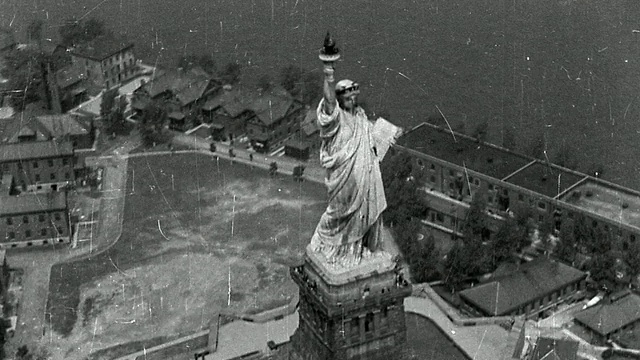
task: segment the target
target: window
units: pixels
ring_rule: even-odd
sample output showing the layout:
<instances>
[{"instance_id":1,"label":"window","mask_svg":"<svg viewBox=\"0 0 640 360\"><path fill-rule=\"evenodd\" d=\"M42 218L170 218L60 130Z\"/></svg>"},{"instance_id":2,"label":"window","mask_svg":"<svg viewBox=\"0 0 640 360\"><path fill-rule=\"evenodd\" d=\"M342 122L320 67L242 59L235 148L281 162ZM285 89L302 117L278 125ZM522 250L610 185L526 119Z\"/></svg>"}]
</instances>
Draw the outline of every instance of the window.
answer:
<instances>
[{"instance_id":1,"label":"window","mask_svg":"<svg viewBox=\"0 0 640 360\"><path fill-rule=\"evenodd\" d=\"M493 198L492 196L488 196L487 201L489 203L493 203Z\"/></svg>"},{"instance_id":2,"label":"window","mask_svg":"<svg viewBox=\"0 0 640 360\"><path fill-rule=\"evenodd\" d=\"M544 220L544 215L540 214L538 220L541 224Z\"/></svg>"},{"instance_id":3,"label":"window","mask_svg":"<svg viewBox=\"0 0 640 360\"><path fill-rule=\"evenodd\" d=\"M436 180L435 176L431 175L430 177L430 181L433 183L437 182L436 181Z\"/></svg>"},{"instance_id":4,"label":"window","mask_svg":"<svg viewBox=\"0 0 640 360\"><path fill-rule=\"evenodd\" d=\"M37 182L41 181L40 175L39 174L35 174L35 181Z\"/></svg>"},{"instance_id":5,"label":"window","mask_svg":"<svg viewBox=\"0 0 640 360\"><path fill-rule=\"evenodd\" d=\"M56 213L55 212L54 217L56 221L62 220L61 219L60 213Z\"/></svg>"},{"instance_id":6,"label":"window","mask_svg":"<svg viewBox=\"0 0 640 360\"><path fill-rule=\"evenodd\" d=\"M374 317L373 313L367 313L366 317L365 318L365 322L364 326L365 328L365 332L369 332L373 331L374 327Z\"/></svg>"},{"instance_id":7,"label":"window","mask_svg":"<svg viewBox=\"0 0 640 360\"><path fill-rule=\"evenodd\" d=\"M22 163L20 162L18 162L17 166L18 170L22 170L23 168Z\"/></svg>"},{"instance_id":8,"label":"window","mask_svg":"<svg viewBox=\"0 0 640 360\"><path fill-rule=\"evenodd\" d=\"M543 210L547 209L546 208L546 203L542 202L538 202L538 208L539 208Z\"/></svg>"},{"instance_id":9,"label":"window","mask_svg":"<svg viewBox=\"0 0 640 360\"><path fill-rule=\"evenodd\" d=\"M471 176L468 177L468 181L471 185L471 183L474 183L474 178Z\"/></svg>"},{"instance_id":10,"label":"window","mask_svg":"<svg viewBox=\"0 0 640 360\"><path fill-rule=\"evenodd\" d=\"M53 180L57 179L56 178L56 177L55 173L51 173L50 175L50 179Z\"/></svg>"},{"instance_id":11,"label":"window","mask_svg":"<svg viewBox=\"0 0 640 360\"><path fill-rule=\"evenodd\" d=\"M62 160L62 164L64 165L68 165L69 161L68 162L68 158L63 158Z\"/></svg>"},{"instance_id":12,"label":"window","mask_svg":"<svg viewBox=\"0 0 640 360\"><path fill-rule=\"evenodd\" d=\"M435 171L435 164L430 164L430 170Z\"/></svg>"},{"instance_id":13,"label":"window","mask_svg":"<svg viewBox=\"0 0 640 360\"><path fill-rule=\"evenodd\" d=\"M416 161L418 166L423 167L424 165L423 161L421 160L423 159L417 159L417 161Z\"/></svg>"},{"instance_id":14,"label":"window","mask_svg":"<svg viewBox=\"0 0 640 360\"><path fill-rule=\"evenodd\" d=\"M356 317L351 320L351 333L353 337L355 337L359 336L360 330L359 319L360 318Z\"/></svg>"},{"instance_id":15,"label":"window","mask_svg":"<svg viewBox=\"0 0 640 360\"><path fill-rule=\"evenodd\" d=\"M28 224L29 223L29 219L28 216L24 215L26 216L23 216L23 222L24 224Z\"/></svg>"},{"instance_id":16,"label":"window","mask_svg":"<svg viewBox=\"0 0 640 360\"><path fill-rule=\"evenodd\" d=\"M494 190L494 185L492 184L488 184L488 189L490 190Z\"/></svg>"},{"instance_id":17,"label":"window","mask_svg":"<svg viewBox=\"0 0 640 360\"><path fill-rule=\"evenodd\" d=\"M53 164L53 160L49 159L51 160L48 160L48 165L49 167L53 167L54 163Z\"/></svg>"},{"instance_id":18,"label":"window","mask_svg":"<svg viewBox=\"0 0 640 360\"><path fill-rule=\"evenodd\" d=\"M42 228L40 232L41 237L42 236L46 236L47 234L47 230L46 228Z\"/></svg>"},{"instance_id":19,"label":"window","mask_svg":"<svg viewBox=\"0 0 640 360\"><path fill-rule=\"evenodd\" d=\"M38 163L39 162L35 161L33 163L33 168L38 168Z\"/></svg>"},{"instance_id":20,"label":"window","mask_svg":"<svg viewBox=\"0 0 640 360\"><path fill-rule=\"evenodd\" d=\"M631 234L630 237L629 236L631 242L635 242L636 240L636 236L633 234Z\"/></svg>"},{"instance_id":21,"label":"window","mask_svg":"<svg viewBox=\"0 0 640 360\"><path fill-rule=\"evenodd\" d=\"M10 217L6 218L6 224L8 225L12 225L13 223L12 219L13 218Z\"/></svg>"},{"instance_id":22,"label":"window","mask_svg":"<svg viewBox=\"0 0 640 360\"><path fill-rule=\"evenodd\" d=\"M474 184L478 186L480 185L480 180L476 178L475 180L474 178Z\"/></svg>"},{"instance_id":23,"label":"window","mask_svg":"<svg viewBox=\"0 0 640 360\"><path fill-rule=\"evenodd\" d=\"M66 180L70 179L70 175L69 172L65 172L65 178Z\"/></svg>"},{"instance_id":24,"label":"window","mask_svg":"<svg viewBox=\"0 0 640 360\"><path fill-rule=\"evenodd\" d=\"M15 232L9 232L8 235L9 239L15 239Z\"/></svg>"},{"instance_id":25,"label":"window","mask_svg":"<svg viewBox=\"0 0 640 360\"><path fill-rule=\"evenodd\" d=\"M26 238L30 238L31 236L31 230L25 230L25 236Z\"/></svg>"},{"instance_id":26,"label":"window","mask_svg":"<svg viewBox=\"0 0 640 360\"><path fill-rule=\"evenodd\" d=\"M436 220L439 222L444 222L444 216L443 214L438 212L437 214L436 212Z\"/></svg>"},{"instance_id":27,"label":"window","mask_svg":"<svg viewBox=\"0 0 640 360\"><path fill-rule=\"evenodd\" d=\"M45 218L43 214L39 214L38 219L39 217L39 222L44 222Z\"/></svg>"},{"instance_id":28,"label":"window","mask_svg":"<svg viewBox=\"0 0 640 360\"><path fill-rule=\"evenodd\" d=\"M592 220L592 225L594 228L598 226L598 222L594 220L593 222Z\"/></svg>"},{"instance_id":29,"label":"window","mask_svg":"<svg viewBox=\"0 0 640 360\"><path fill-rule=\"evenodd\" d=\"M454 171L450 169L449 172L449 176L454 176Z\"/></svg>"}]
</instances>

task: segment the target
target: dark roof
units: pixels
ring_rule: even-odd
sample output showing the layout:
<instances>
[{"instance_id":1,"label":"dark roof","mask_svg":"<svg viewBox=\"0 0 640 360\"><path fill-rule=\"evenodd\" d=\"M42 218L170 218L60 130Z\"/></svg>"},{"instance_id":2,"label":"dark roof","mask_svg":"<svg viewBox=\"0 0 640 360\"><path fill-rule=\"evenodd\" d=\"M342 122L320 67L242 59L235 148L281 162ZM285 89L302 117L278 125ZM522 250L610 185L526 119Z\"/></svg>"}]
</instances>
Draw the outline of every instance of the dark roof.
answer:
<instances>
[{"instance_id":1,"label":"dark roof","mask_svg":"<svg viewBox=\"0 0 640 360\"><path fill-rule=\"evenodd\" d=\"M66 199L66 192L61 192L53 191L48 193L28 193L17 196L12 196L0 197L0 203L3 203L0 207L0 216L15 215L26 213L61 210L65 210L67 208Z\"/></svg>"},{"instance_id":2,"label":"dark roof","mask_svg":"<svg viewBox=\"0 0 640 360\"><path fill-rule=\"evenodd\" d=\"M178 120L182 120L186 117L185 116L183 113L179 112L172 112L168 114L168 118Z\"/></svg>"},{"instance_id":3,"label":"dark roof","mask_svg":"<svg viewBox=\"0 0 640 360\"><path fill-rule=\"evenodd\" d=\"M454 133L430 124L424 123L404 134L397 142L398 145L414 150L493 177L501 179L521 168L533 160L524 156L496 146L479 142L462 134Z\"/></svg>"},{"instance_id":4,"label":"dark roof","mask_svg":"<svg viewBox=\"0 0 640 360\"><path fill-rule=\"evenodd\" d=\"M580 176L572 172L552 164L548 164L544 162L538 161L510 177L505 181L553 198L585 177L585 175Z\"/></svg>"},{"instance_id":5,"label":"dark roof","mask_svg":"<svg viewBox=\"0 0 640 360\"><path fill-rule=\"evenodd\" d=\"M536 299L544 296L586 277L585 273L567 265L545 258L539 258L521 265L518 271L496 278L492 281L460 292L461 297L487 314L498 316L507 314Z\"/></svg>"},{"instance_id":6,"label":"dark roof","mask_svg":"<svg viewBox=\"0 0 640 360\"><path fill-rule=\"evenodd\" d=\"M533 351L531 360L578 360L577 354L579 345L577 341L562 339L555 339L543 337L539 337L536 343L536 346Z\"/></svg>"},{"instance_id":7,"label":"dark roof","mask_svg":"<svg viewBox=\"0 0 640 360\"><path fill-rule=\"evenodd\" d=\"M607 302L607 298L600 303L594 306L578 312L575 316L575 320L581 323L600 335L605 336L627 325L640 320L640 296L630 293L614 301Z\"/></svg>"},{"instance_id":8,"label":"dark roof","mask_svg":"<svg viewBox=\"0 0 640 360\"><path fill-rule=\"evenodd\" d=\"M266 125L270 125L277 120L283 118L295 104L289 93L280 86L272 86L269 91L261 92L251 89L239 87L235 87L230 90L226 90L214 98L206 102L203 108L206 110L212 110L221 106L232 117L236 117L247 111L252 111L261 122Z\"/></svg>"},{"instance_id":9,"label":"dark roof","mask_svg":"<svg viewBox=\"0 0 640 360\"><path fill-rule=\"evenodd\" d=\"M299 150L305 150L309 148L310 146L309 142L297 140L295 139L290 139L285 142L285 147L287 147Z\"/></svg>"},{"instance_id":10,"label":"dark roof","mask_svg":"<svg viewBox=\"0 0 640 360\"><path fill-rule=\"evenodd\" d=\"M67 67L56 72L56 77L58 85L62 90L74 84L87 78L85 73L81 66L73 65Z\"/></svg>"},{"instance_id":11,"label":"dark roof","mask_svg":"<svg viewBox=\"0 0 640 360\"><path fill-rule=\"evenodd\" d=\"M3 50L12 46L16 45L16 43L13 32L12 30L4 28L0 28L0 50Z\"/></svg>"},{"instance_id":12,"label":"dark roof","mask_svg":"<svg viewBox=\"0 0 640 360\"><path fill-rule=\"evenodd\" d=\"M169 70L159 72L148 82L141 87L153 98L167 91L172 92L178 99L182 105L188 104L202 97L212 80L210 76L203 75L196 71Z\"/></svg>"},{"instance_id":13,"label":"dark roof","mask_svg":"<svg viewBox=\"0 0 640 360\"><path fill-rule=\"evenodd\" d=\"M19 141L17 137L24 136L37 136L38 141L49 140L53 138L61 138L68 135L85 135L89 133L88 126L74 116L69 114L46 115L34 116L24 116L21 114L5 121L10 122L3 125L5 126L0 126L0 142L15 143Z\"/></svg>"},{"instance_id":14,"label":"dark roof","mask_svg":"<svg viewBox=\"0 0 640 360\"><path fill-rule=\"evenodd\" d=\"M67 141L63 142L51 141L35 141L33 142L27 142L11 144L4 144L0 145L0 162L5 162L21 160L38 159L42 158L57 157L67 155L73 155L72 144Z\"/></svg>"},{"instance_id":15,"label":"dark roof","mask_svg":"<svg viewBox=\"0 0 640 360\"><path fill-rule=\"evenodd\" d=\"M81 44L72 49L71 52L74 55L99 61L101 61L113 55L126 50L134 46L134 44L123 38L118 38L110 36L101 36L88 43Z\"/></svg>"}]
</instances>

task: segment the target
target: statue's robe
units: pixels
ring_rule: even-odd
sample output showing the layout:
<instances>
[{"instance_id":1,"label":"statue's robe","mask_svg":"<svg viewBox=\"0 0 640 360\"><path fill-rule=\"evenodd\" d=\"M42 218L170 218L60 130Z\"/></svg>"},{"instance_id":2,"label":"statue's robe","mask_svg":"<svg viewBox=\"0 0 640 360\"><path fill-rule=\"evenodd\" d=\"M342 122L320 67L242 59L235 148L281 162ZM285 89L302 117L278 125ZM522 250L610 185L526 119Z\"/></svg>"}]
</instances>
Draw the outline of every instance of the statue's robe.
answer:
<instances>
[{"instance_id":1,"label":"statue's robe","mask_svg":"<svg viewBox=\"0 0 640 360\"><path fill-rule=\"evenodd\" d=\"M358 263L362 257L374 251L380 246L381 226L381 214L387 206L385 197L376 145L376 140L373 135L373 124L368 119L363 109L358 107L354 115L340 108L338 103L331 115L324 114L324 99L317 108L317 118L321 130L322 144L320 151L320 158L322 166L327 169L325 183L328 189L329 198L328 207L321 217L311 241L312 250L323 254L329 263L337 262L346 265Z\"/></svg>"}]
</instances>

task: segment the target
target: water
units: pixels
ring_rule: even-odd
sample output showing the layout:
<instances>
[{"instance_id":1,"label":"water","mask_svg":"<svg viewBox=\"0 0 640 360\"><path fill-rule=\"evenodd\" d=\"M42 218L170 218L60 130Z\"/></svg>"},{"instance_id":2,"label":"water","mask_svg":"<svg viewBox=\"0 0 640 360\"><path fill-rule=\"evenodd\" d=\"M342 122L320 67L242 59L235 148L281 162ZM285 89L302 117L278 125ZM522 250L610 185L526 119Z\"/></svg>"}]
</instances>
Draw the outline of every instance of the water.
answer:
<instances>
[{"instance_id":1,"label":"water","mask_svg":"<svg viewBox=\"0 0 640 360\"><path fill-rule=\"evenodd\" d=\"M113 30L126 32L135 43L138 56L150 64L171 65L181 55L187 53L212 54L221 68L227 61L242 64L247 82L265 73L274 76L284 64L296 64L308 71L319 71L317 52L327 30L331 30L344 54L337 66L337 78L352 78L362 85L362 99L369 110L384 114L400 125L410 127L438 114L436 104L455 128L472 133L477 124L489 122L489 140L501 144L506 129L514 133L520 151L526 151L536 136L543 136L552 161L559 151L569 151L578 170L586 171L597 162L605 166L604 178L640 189L640 180L634 148L639 136L640 98L640 32L640 3L632 0L595 1L591 0L390 0L385 2L365 0L182 0L0 0L0 25L11 26L21 33L32 18L48 19L46 33L56 37L58 26L69 16L103 18Z\"/></svg>"}]
</instances>

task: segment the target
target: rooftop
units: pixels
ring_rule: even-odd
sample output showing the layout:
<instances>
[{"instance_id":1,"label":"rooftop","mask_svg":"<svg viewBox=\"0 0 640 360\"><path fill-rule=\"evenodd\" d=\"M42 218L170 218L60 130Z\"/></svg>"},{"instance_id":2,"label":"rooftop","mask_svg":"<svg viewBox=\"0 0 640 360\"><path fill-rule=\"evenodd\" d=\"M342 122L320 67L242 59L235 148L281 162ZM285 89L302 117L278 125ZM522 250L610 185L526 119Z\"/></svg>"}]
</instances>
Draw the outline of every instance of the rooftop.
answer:
<instances>
[{"instance_id":1,"label":"rooftop","mask_svg":"<svg viewBox=\"0 0 640 360\"><path fill-rule=\"evenodd\" d=\"M633 293L629 293L614 301L606 302L602 302L599 304L581 311L575 315L575 320L602 336L606 336L627 325L640 320L640 296Z\"/></svg>"},{"instance_id":2,"label":"rooftop","mask_svg":"<svg viewBox=\"0 0 640 360\"><path fill-rule=\"evenodd\" d=\"M210 76L192 70L188 71L178 70L167 70L158 73L147 83L142 86L152 99L165 92L169 91L173 93L184 106L202 97L212 80Z\"/></svg>"},{"instance_id":3,"label":"rooftop","mask_svg":"<svg viewBox=\"0 0 640 360\"><path fill-rule=\"evenodd\" d=\"M64 210L67 208L66 199L66 193L54 191L48 193L40 194L32 193L28 193L17 196L8 196L0 197L0 216L15 215L21 214L47 211Z\"/></svg>"},{"instance_id":4,"label":"rooftop","mask_svg":"<svg viewBox=\"0 0 640 360\"><path fill-rule=\"evenodd\" d=\"M68 114L47 115L33 116L18 114L12 118L5 120L0 126L0 142L14 143L18 142L20 136L37 136L37 140L48 140L54 138L61 138L68 135L84 135L89 133L87 125L75 116Z\"/></svg>"},{"instance_id":5,"label":"rooftop","mask_svg":"<svg viewBox=\"0 0 640 360\"><path fill-rule=\"evenodd\" d=\"M397 144L432 156L495 178L502 179L531 162L529 158L489 144L480 142L461 134L454 134L449 131L427 123L423 123L407 133L398 140Z\"/></svg>"},{"instance_id":6,"label":"rooftop","mask_svg":"<svg viewBox=\"0 0 640 360\"><path fill-rule=\"evenodd\" d=\"M557 196L562 192L575 184L587 175L578 175L573 172L552 164L548 164L537 160L536 162L506 179L506 181L530 190L547 196L553 198Z\"/></svg>"},{"instance_id":7,"label":"rooftop","mask_svg":"<svg viewBox=\"0 0 640 360\"><path fill-rule=\"evenodd\" d=\"M126 50L134 46L134 44L122 38L118 38L110 36L101 36L88 43L79 45L72 49L71 52L74 55L99 61L101 61L113 55Z\"/></svg>"},{"instance_id":8,"label":"rooftop","mask_svg":"<svg viewBox=\"0 0 640 360\"><path fill-rule=\"evenodd\" d=\"M621 223L638 228L640 228L640 194L634 191L599 181L597 182L589 179L561 197L563 201L577 206L588 211L610 219L615 219Z\"/></svg>"},{"instance_id":9,"label":"rooftop","mask_svg":"<svg viewBox=\"0 0 640 360\"><path fill-rule=\"evenodd\" d=\"M63 142L51 141L37 141L33 142L27 142L11 144L4 144L0 145L0 163L13 161L35 159L57 157L66 155L71 156L73 153L72 144L67 141Z\"/></svg>"},{"instance_id":10,"label":"rooftop","mask_svg":"<svg viewBox=\"0 0 640 360\"><path fill-rule=\"evenodd\" d=\"M515 272L496 278L492 281L461 291L460 296L486 313L495 316L505 315L536 299L544 296L579 280L586 277L585 273L567 265L543 257L521 265Z\"/></svg>"},{"instance_id":11,"label":"rooftop","mask_svg":"<svg viewBox=\"0 0 640 360\"><path fill-rule=\"evenodd\" d=\"M211 99L204 104L203 109L208 110L213 110L221 106L231 117L236 117L246 111L252 111L264 125L269 125L285 116L294 104L294 101L286 90L279 86L273 86L269 91L263 92L238 86L230 90L226 90L217 96Z\"/></svg>"}]
</instances>

